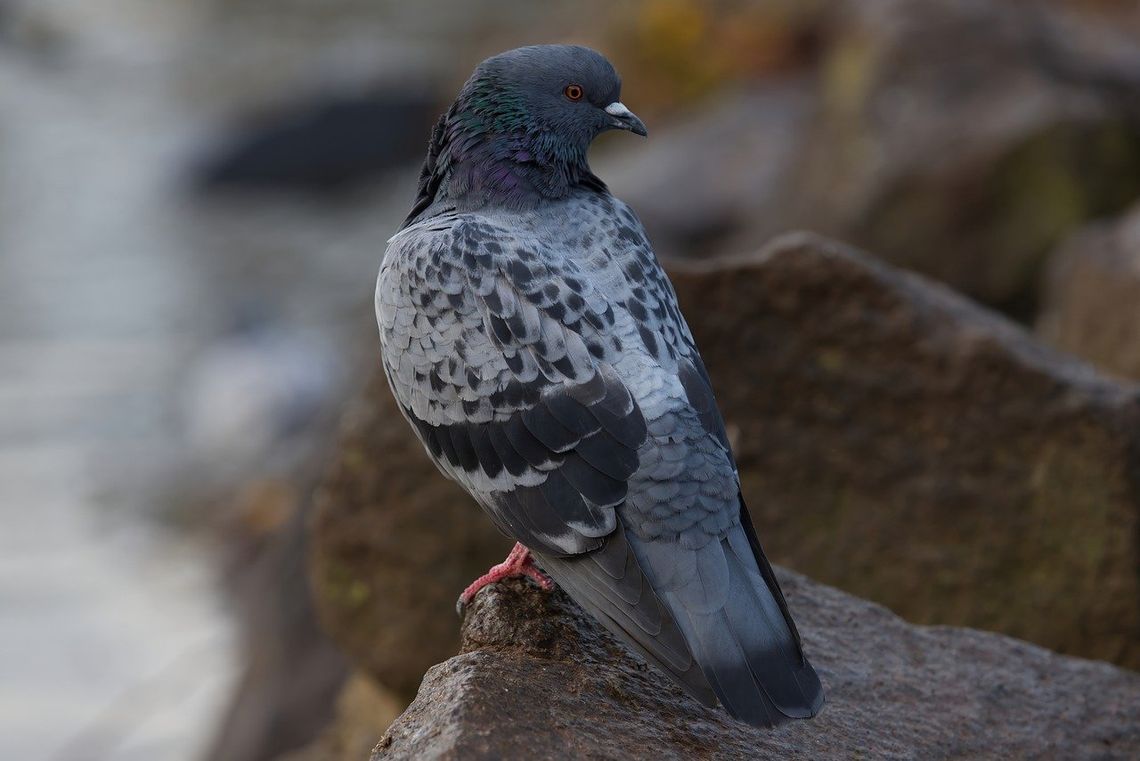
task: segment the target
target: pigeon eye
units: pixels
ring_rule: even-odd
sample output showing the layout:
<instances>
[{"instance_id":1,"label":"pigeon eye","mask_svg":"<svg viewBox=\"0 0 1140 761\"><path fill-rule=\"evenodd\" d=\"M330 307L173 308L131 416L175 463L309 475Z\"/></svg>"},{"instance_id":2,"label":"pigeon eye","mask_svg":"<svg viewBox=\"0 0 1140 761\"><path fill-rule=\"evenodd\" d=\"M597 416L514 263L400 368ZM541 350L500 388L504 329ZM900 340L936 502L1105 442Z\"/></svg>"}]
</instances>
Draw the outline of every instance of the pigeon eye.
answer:
<instances>
[{"instance_id":1,"label":"pigeon eye","mask_svg":"<svg viewBox=\"0 0 1140 761\"><path fill-rule=\"evenodd\" d=\"M572 101L579 101L583 96L583 90L581 86L576 84L570 84L565 88L564 93L565 97Z\"/></svg>"}]
</instances>

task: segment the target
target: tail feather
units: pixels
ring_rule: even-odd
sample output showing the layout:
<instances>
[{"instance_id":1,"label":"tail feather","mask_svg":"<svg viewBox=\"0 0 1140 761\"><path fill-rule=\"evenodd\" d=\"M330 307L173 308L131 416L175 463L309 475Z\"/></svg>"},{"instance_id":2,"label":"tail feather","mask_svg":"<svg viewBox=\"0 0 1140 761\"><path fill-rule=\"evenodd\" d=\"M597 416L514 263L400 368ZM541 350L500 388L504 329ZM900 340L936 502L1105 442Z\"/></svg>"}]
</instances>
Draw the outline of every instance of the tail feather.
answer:
<instances>
[{"instance_id":1,"label":"tail feather","mask_svg":"<svg viewBox=\"0 0 1140 761\"><path fill-rule=\"evenodd\" d=\"M716 700L680 629L644 574L619 522L617 530L608 537L603 548L583 555L557 557L534 553L539 565L577 602L617 636L630 644L647 660L675 679L688 692L706 705L715 705Z\"/></svg>"},{"instance_id":2,"label":"tail feather","mask_svg":"<svg viewBox=\"0 0 1140 761\"><path fill-rule=\"evenodd\" d=\"M797 637L777 597L761 573L742 526L737 526L720 542L713 541L698 550L685 550L678 546L638 547L646 561L648 575L656 580L659 568L671 579L661 597L673 613L714 692L732 715L757 726L770 726L789 719L810 718L820 711L824 697L818 677L802 654ZM689 566L701 569L718 568L709 556L719 558L725 573L675 574L672 570ZM666 561L672 565L668 570L661 567ZM724 586L709 590L709 584ZM711 608L709 602L723 603ZM742 558L740 548L748 552Z\"/></svg>"},{"instance_id":3,"label":"tail feather","mask_svg":"<svg viewBox=\"0 0 1140 761\"><path fill-rule=\"evenodd\" d=\"M800 635L788 608L787 604L771 565L761 547L747 507L744 501L742 493L738 493L739 506L739 520L749 547L765 584L777 603L802 655L802 645ZM735 545L739 557L749 557L748 548L741 545L739 533L732 532L728 537L731 543Z\"/></svg>"},{"instance_id":4,"label":"tail feather","mask_svg":"<svg viewBox=\"0 0 1140 761\"><path fill-rule=\"evenodd\" d=\"M631 619L587 585L582 585L580 577L568 576L544 568L568 594L610 631L631 646L650 663L673 678L685 691L705 705L716 706L717 699L697 661L689 655L689 662L682 667L677 665L677 659L672 648L662 649L656 639L635 626L631 626ZM679 630L670 621L670 627L683 644Z\"/></svg>"},{"instance_id":5,"label":"tail feather","mask_svg":"<svg viewBox=\"0 0 1140 761\"><path fill-rule=\"evenodd\" d=\"M730 570L729 604L724 608L729 628L742 646L749 672L781 714L789 718L811 718L822 708L823 692L817 675L802 653L794 627L784 615L775 597L757 571L755 561L748 563L752 556L740 558L729 543L724 542Z\"/></svg>"},{"instance_id":6,"label":"tail feather","mask_svg":"<svg viewBox=\"0 0 1140 761\"><path fill-rule=\"evenodd\" d=\"M778 584L756 540L742 506L741 522L724 537L692 550L677 542L644 542L627 533L621 523L600 550L569 557L536 556L540 565L586 610L699 699L711 706L714 694L733 716L756 726L771 726L789 719L811 718L820 711L824 698L819 678L802 653L799 637Z\"/></svg>"},{"instance_id":7,"label":"tail feather","mask_svg":"<svg viewBox=\"0 0 1140 761\"><path fill-rule=\"evenodd\" d=\"M689 615L682 627L694 642L694 647L705 674L725 709L736 718L756 726L772 726L783 721L782 713L777 711L747 667L740 667L747 659L745 647L732 629L723 610L722 611L711 615Z\"/></svg>"}]
</instances>

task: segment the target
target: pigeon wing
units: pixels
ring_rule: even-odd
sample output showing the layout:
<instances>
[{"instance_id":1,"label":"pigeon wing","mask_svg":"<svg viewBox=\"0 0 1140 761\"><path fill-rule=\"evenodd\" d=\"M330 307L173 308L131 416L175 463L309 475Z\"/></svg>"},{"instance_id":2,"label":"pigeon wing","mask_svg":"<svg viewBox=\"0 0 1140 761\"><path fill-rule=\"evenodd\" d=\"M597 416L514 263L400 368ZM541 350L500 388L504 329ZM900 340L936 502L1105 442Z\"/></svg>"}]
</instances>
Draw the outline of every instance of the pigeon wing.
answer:
<instances>
[{"instance_id":1,"label":"pigeon wing","mask_svg":"<svg viewBox=\"0 0 1140 761\"><path fill-rule=\"evenodd\" d=\"M411 227L394 238L377 287L377 310L384 350L384 364L392 390L429 453L445 474L464 485L491 515L498 526L530 548L551 555L573 555L601 547L617 526L615 508L625 500L628 478L638 469L638 449L647 437L645 420L633 396L605 358L604 331L615 320L608 304L587 290L585 279L554 271L535 250L541 243L462 214Z\"/></svg>"},{"instance_id":2,"label":"pigeon wing","mask_svg":"<svg viewBox=\"0 0 1140 761\"><path fill-rule=\"evenodd\" d=\"M678 626L647 578L615 512L627 496L628 480L639 467L638 450L647 438L646 421L629 390L606 359L617 349L607 331L616 319L607 300L570 266L555 269L534 248L540 244L481 221L456 215L413 226L394 240L381 271L376 303L387 377L405 415L440 470L469 489L501 529L534 551L541 565L584 608L707 705L716 701Z\"/></svg>"}]
</instances>

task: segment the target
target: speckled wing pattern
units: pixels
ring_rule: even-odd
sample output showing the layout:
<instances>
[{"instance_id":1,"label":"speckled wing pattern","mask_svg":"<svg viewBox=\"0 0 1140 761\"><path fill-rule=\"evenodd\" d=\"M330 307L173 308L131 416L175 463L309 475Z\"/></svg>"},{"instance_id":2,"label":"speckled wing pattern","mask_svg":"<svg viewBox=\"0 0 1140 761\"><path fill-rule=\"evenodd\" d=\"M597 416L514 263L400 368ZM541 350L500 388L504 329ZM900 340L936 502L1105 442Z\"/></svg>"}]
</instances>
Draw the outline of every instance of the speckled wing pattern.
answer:
<instances>
[{"instance_id":1,"label":"speckled wing pattern","mask_svg":"<svg viewBox=\"0 0 1140 761\"><path fill-rule=\"evenodd\" d=\"M533 550L541 565L574 599L706 703L715 695L736 715L758 724L814 714L823 700L817 676L803 657L793 623L743 508L735 466L707 376L673 292L633 213L610 195L591 192L525 212L443 213L412 224L392 238L377 282L376 303L385 372L404 413L440 470L467 488L502 530Z\"/></svg>"}]
</instances>

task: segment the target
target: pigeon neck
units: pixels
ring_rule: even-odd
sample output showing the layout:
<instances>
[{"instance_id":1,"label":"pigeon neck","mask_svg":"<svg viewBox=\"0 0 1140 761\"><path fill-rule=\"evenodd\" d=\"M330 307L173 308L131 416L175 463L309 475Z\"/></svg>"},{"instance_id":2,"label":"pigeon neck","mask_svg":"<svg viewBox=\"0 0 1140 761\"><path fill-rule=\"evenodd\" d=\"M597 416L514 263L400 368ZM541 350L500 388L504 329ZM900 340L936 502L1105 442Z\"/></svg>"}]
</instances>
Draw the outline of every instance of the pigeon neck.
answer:
<instances>
[{"instance_id":1,"label":"pigeon neck","mask_svg":"<svg viewBox=\"0 0 1140 761\"><path fill-rule=\"evenodd\" d=\"M539 151L527 135L519 136L497 134L477 135L473 139L460 133L455 144L461 149L453 152L451 172L446 185L446 196L457 205L474 207L493 206L518 209L531 207L544 200L554 200L566 197L583 175L589 173L584 157L558 157Z\"/></svg>"},{"instance_id":2,"label":"pigeon neck","mask_svg":"<svg viewBox=\"0 0 1140 761\"><path fill-rule=\"evenodd\" d=\"M421 215L428 207L439 203L462 211L491 207L518 210L536 207L541 202L564 198L580 186L601 193L607 192L604 183L591 172L586 162L585 149L561 143L540 132L532 132L513 124L504 124L500 114L498 122L477 112L458 109L458 102L437 123L421 175L419 195L405 226Z\"/></svg>"}]
</instances>

